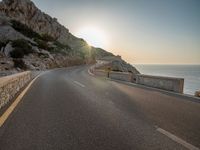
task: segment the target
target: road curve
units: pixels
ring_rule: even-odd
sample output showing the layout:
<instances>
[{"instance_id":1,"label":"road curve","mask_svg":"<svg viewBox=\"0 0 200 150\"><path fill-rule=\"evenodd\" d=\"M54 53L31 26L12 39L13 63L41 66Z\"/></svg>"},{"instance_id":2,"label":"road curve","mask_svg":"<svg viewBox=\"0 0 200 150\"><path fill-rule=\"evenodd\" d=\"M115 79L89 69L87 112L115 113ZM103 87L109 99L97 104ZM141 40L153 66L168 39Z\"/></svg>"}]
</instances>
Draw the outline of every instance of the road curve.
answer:
<instances>
[{"instance_id":1,"label":"road curve","mask_svg":"<svg viewBox=\"0 0 200 150\"><path fill-rule=\"evenodd\" d=\"M0 150L92 150L182 150L188 149L180 143L171 139L157 130L163 129L196 147L200 147L200 103L194 102L178 96L172 96L168 94L135 86L130 86L125 84L107 80L102 78L90 76L87 71L88 66L80 66L46 72L36 80L11 115L0 129Z\"/></svg>"}]
</instances>

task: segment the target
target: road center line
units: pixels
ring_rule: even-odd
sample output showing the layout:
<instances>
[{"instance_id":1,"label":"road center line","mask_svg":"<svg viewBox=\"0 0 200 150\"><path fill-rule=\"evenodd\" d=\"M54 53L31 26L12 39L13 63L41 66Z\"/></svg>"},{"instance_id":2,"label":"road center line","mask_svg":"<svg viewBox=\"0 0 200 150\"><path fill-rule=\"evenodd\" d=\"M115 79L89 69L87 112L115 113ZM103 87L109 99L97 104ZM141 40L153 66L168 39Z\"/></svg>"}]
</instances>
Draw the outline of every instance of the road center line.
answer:
<instances>
[{"instance_id":1,"label":"road center line","mask_svg":"<svg viewBox=\"0 0 200 150\"><path fill-rule=\"evenodd\" d=\"M172 140L176 142L189 149L190 150L200 150L199 148L194 146L180 138L165 130L161 128L157 128L156 130L161 133L163 134Z\"/></svg>"},{"instance_id":2,"label":"road center line","mask_svg":"<svg viewBox=\"0 0 200 150\"><path fill-rule=\"evenodd\" d=\"M73 81L74 83L84 88L86 86L81 83L77 81Z\"/></svg>"}]
</instances>

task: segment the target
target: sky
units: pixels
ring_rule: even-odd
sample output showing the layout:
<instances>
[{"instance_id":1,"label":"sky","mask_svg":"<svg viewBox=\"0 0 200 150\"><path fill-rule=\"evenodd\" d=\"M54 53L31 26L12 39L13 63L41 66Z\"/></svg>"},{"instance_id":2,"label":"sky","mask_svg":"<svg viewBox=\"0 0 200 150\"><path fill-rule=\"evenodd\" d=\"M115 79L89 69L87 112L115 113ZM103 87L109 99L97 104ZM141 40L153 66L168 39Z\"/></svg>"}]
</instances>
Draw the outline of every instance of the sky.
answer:
<instances>
[{"instance_id":1,"label":"sky","mask_svg":"<svg viewBox=\"0 0 200 150\"><path fill-rule=\"evenodd\" d=\"M105 49L109 51L122 56L122 58L130 63L145 64L200 64L200 0L55 0L32 0L40 9L53 17L57 18L59 22L68 28L72 34L85 39L88 43Z\"/></svg>"}]
</instances>

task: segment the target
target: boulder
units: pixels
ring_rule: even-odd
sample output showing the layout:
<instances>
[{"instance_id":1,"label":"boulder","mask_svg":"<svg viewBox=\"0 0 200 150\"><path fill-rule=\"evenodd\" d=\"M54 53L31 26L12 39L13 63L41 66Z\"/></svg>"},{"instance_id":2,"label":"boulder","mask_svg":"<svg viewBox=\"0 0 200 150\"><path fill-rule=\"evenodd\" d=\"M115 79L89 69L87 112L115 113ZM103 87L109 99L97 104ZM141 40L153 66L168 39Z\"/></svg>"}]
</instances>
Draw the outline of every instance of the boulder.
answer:
<instances>
[{"instance_id":1,"label":"boulder","mask_svg":"<svg viewBox=\"0 0 200 150\"><path fill-rule=\"evenodd\" d=\"M22 39L26 40L34 44L36 44L36 42L35 42L31 39L27 37L26 37L22 34L18 32L9 25L3 25L5 26L0 26L0 41L8 41L12 40L11 41L15 40Z\"/></svg>"},{"instance_id":2,"label":"boulder","mask_svg":"<svg viewBox=\"0 0 200 150\"><path fill-rule=\"evenodd\" d=\"M40 53L40 51L38 47L34 46L32 46L32 49L34 53Z\"/></svg>"},{"instance_id":3,"label":"boulder","mask_svg":"<svg viewBox=\"0 0 200 150\"><path fill-rule=\"evenodd\" d=\"M4 55L3 51L4 53L4 47L1 47L0 52L0 59L2 56L2 59Z\"/></svg>"},{"instance_id":4,"label":"boulder","mask_svg":"<svg viewBox=\"0 0 200 150\"><path fill-rule=\"evenodd\" d=\"M13 50L12 44L13 43L9 42L4 49L4 53L6 57L10 57L10 52L14 51Z\"/></svg>"},{"instance_id":5,"label":"boulder","mask_svg":"<svg viewBox=\"0 0 200 150\"><path fill-rule=\"evenodd\" d=\"M52 55L50 54L51 53L45 50L41 50L40 53L41 54L47 57L48 58L52 59L53 60L54 59Z\"/></svg>"}]
</instances>

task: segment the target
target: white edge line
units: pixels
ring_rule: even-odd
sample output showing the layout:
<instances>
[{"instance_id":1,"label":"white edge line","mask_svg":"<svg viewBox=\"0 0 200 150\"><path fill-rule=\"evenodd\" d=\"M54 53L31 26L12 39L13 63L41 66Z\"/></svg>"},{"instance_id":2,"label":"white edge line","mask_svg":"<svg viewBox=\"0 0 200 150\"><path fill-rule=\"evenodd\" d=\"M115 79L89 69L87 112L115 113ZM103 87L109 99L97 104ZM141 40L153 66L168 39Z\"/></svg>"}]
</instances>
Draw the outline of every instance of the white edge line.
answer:
<instances>
[{"instance_id":1,"label":"white edge line","mask_svg":"<svg viewBox=\"0 0 200 150\"><path fill-rule=\"evenodd\" d=\"M86 86L81 83L77 81L72 81L75 83L80 86L84 88Z\"/></svg>"},{"instance_id":2,"label":"white edge line","mask_svg":"<svg viewBox=\"0 0 200 150\"><path fill-rule=\"evenodd\" d=\"M4 126L3 125L10 115L14 110L17 106L18 104L22 99L31 86L35 81L36 79L42 75L44 74L42 73L40 74L33 79L28 85L20 94L9 107L3 114L0 118L0 127Z\"/></svg>"},{"instance_id":3,"label":"white edge line","mask_svg":"<svg viewBox=\"0 0 200 150\"><path fill-rule=\"evenodd\" d=\"M161 128L157 128L156 130L161 133L163 134L172 140L176 142L189 149L190 150L200 150L199 148L194 146L187 142L176 136L165 130Z\"/></svg>"}]
</instances>

